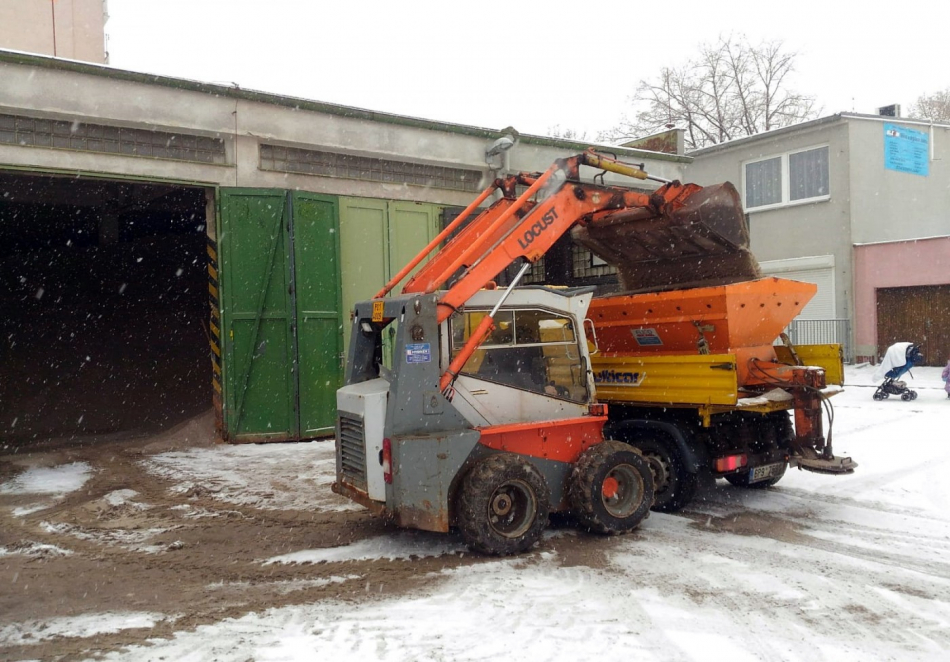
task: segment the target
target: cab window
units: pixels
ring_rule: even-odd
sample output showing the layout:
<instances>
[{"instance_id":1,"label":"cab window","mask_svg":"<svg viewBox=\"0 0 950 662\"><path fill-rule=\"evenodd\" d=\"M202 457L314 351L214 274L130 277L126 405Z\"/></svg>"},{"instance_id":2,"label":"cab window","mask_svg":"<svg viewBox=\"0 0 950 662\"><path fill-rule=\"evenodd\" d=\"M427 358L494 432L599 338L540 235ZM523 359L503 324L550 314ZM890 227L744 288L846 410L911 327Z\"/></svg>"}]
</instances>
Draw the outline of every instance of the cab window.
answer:
<instances>
[{"instance_id":1,"label":"cab window","mask_svg":"<svg viewBox=\"0 0 950 662\"><path fill-rule=\"evenodd\" d=\"M495 317L495 328L483 344L467 361L461 372L467 375L518 388L576 401L586 401L588 397L585 370L580 358L577 335L572 319L556 313L538 309L499 311ZM458 353L486 315L487 311L468 311L452 317L452 357Z\"/></svg>"}]
</instances>

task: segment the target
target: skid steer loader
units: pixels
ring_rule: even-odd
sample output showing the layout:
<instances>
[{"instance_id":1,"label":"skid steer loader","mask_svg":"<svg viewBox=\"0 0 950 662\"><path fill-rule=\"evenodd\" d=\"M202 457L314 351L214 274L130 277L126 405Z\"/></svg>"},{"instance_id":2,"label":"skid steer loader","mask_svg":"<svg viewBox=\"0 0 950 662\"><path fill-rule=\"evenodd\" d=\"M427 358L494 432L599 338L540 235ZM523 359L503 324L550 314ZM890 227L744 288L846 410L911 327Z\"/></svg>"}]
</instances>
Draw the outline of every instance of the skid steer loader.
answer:
<instances>
[{"instance_id":1,"label":"skid steer loader","mask_svg":"<svg viewBox=\"0 0 950 662\"><path fill-rule=\"evenodd\" d=\"M336 492L403 526L443 532L457 526L471 549L488 554L515 554L537 543L552 512L570 512L584 528L606 535L632 531L649 515L658 468L636 446L604 435L608 406L597 401L588 336L596 334L588 314L594 290L517 286L529 267L571 228L640 227L615 240L631 279L654 273L667 289L697 280L703 259L715 262L717 283L747 280L759 275L748 246L744 216L731 184L706 187L667 181L651 193L581 181L580 167L590 167L641 179L654 179L640 168L590 151L554 163L545 173L523 173L495 180L468 208L370 300L357 303L352 312L352 338L347 357L345 384L338 392ZM506 290L495 289L493 278L518 261L524 263ZM682 260L694 265L693 270L653 270L659 251L666 260ZM394 330L392 355L383 352L383 330ZM468 218L496 192L498 198L466 225ZM418 267L398 296L390 293ZM645 236L657 248L639 250Z\"/></svg>"}]
</instances>

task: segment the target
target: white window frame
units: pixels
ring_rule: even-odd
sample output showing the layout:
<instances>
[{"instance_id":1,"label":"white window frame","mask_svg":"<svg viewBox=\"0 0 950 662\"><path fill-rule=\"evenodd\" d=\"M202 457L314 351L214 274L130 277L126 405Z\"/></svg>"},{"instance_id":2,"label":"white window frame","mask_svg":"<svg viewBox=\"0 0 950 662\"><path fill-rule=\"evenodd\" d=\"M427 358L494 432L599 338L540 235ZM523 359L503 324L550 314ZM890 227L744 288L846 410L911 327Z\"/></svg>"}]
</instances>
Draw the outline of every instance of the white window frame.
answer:
<instances>
[{"instance_id":1,"label":"white window frame","mask_svg":"<svg viewBox=\"0 0 950 662\"><path fill-rule=\"evenodd\" d=\"M831 173L830 162L831 152L829 143L821 143L802 148L746 160L741 163L742 195L742 201L743 207L747 213L752 213L831 200ZM822 148L828 148L828 184L829 192L824 195L790 201L790 183L789 156ZM747 184L746 179L747 165L770 160L781 157L781 202L748 208L746 205L747 197Z\"/></svg>"}]
</instances>

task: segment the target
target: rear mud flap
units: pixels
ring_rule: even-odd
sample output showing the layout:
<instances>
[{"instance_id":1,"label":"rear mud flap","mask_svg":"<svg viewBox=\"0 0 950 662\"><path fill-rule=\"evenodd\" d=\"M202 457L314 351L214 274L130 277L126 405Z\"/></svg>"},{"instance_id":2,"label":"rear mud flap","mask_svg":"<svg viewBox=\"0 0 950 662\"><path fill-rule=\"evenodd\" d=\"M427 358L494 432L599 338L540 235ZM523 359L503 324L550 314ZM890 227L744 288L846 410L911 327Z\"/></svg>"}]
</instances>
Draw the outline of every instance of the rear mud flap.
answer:
<instances>
[{"instance_id":1,"label":"rear mud flap","mask_svg":"<svg viewBox=\"0 0 950 662\"><path fill-rule=\"evenodd\" d=\"M849 457L841 457L829 459L825 459L815 458L811 459L798 456L792 456L789 461L791 466L796 466L800 469L817 473L830 474L846 474L853 473L855 469L858 465Z\"/></svg>"}]
</instances>

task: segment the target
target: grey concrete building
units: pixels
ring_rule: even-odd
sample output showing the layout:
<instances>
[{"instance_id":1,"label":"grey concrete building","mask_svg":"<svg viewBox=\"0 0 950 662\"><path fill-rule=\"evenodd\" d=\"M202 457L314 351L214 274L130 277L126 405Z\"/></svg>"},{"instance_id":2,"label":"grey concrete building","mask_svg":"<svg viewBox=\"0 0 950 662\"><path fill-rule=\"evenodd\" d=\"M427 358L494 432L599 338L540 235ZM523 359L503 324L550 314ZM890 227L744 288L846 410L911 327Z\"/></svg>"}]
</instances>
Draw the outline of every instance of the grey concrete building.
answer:
<instances>
[{"instance_id":1,"label":"grey concrete building","mask_svg":"<svg viewBox=\"0 0 950 662\"><path fill-rule=\"evenodd\" d=\"M842 113L695 151L686 177L701 184L732 180L740 190L750 221L752 248L766 273L789 276L819 284L819 294L801 316L816 322L800 327L848 344L857 360L874 360L890 344L902 339L923 344L930 363L941 364L950 358L950 337L947 332L950 312L950 126L899 118Z\"/></svg>"}]
</instances>

